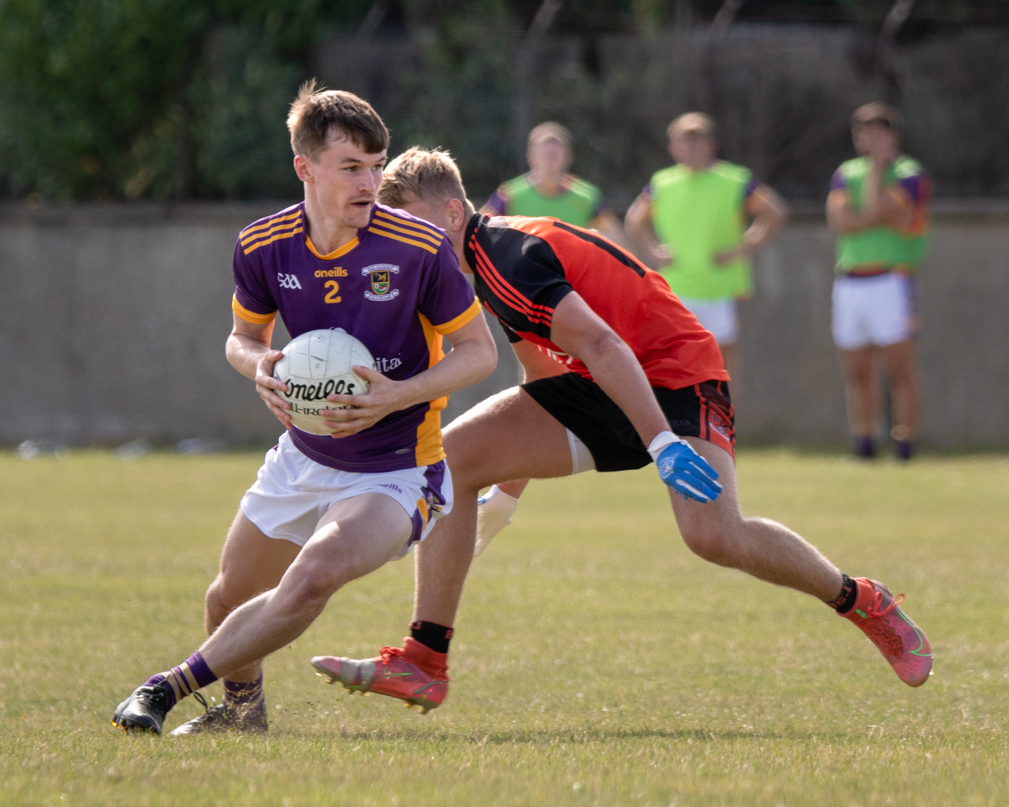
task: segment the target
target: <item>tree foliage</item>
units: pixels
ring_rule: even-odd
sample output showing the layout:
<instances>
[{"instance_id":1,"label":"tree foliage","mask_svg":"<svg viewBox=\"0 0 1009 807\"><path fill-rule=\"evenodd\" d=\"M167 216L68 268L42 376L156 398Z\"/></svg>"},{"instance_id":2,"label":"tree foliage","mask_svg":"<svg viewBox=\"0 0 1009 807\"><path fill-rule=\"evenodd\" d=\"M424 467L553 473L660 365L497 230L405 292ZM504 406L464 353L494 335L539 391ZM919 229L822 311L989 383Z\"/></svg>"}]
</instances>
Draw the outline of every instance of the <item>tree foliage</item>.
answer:
<instances>
[{"instance_id":1,"label":"tree foliage","mask_svg":"<svg viewBox=\"0 0 1009 807\"><path fill-rule=\"evenodd\" d=\"M481 183L521 162L521 133L515 131L515 52L543 0L153 0L0 0L0 197L80 200L277 198L297 194L284 122L287 106L300 82L319 72L319 63L341 57L324 51L334 43L352 53L364 53L375 35L387 42L395 36L398 73L342 85L385 103L380 110L399 140L449 145ZM540 60L577 66L572 74L544 75L536 85L535 114L560 115L567 109L586 132L612 124L614 82L603 82L606 37L621 33L649 38L677 26L710 24L724 0L565 0L551 25L551 38L579 56ZM871 29L882 21L893 0L744 0L735 21L802 20L840 22ZM1009 22L1009 5L1002 0L919 0L905 29L918 36L963 22ZM349 68L346 56L342 75L370 69L363 58ZM590 145L611 154L606 137L585 138Z\"/></svg>"},{"instance_id":2,"label":"tree foliage","mask_svg":"<svg viewBox=\"0 0 1009 807\"><path fill-rule=\"evenodd\" d=\"M371 3L342 0L337 4L315 0L53 0L5 0L0 5L0 194L17 197L32 193L56 199L276 195L278 178L257 155L285 142L284 111L305 69L303 62L315 41L342 23L362 19Z\"/></svg>"}]
</instances>

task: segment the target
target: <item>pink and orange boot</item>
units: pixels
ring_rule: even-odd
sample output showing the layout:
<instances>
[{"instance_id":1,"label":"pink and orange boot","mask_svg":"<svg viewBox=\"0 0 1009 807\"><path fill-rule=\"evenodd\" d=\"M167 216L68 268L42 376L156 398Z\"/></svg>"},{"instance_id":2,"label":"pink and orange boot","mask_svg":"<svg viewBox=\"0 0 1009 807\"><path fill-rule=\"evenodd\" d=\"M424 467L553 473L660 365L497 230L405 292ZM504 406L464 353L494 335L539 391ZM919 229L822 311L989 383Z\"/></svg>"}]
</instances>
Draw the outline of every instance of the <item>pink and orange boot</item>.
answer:
<instances>
[{"instance_id":1,"label":"pink and orange boot","mask_svg":"<svg viewBox=\"0 0 1009 807\"><path fill-rule=\"evenodd\" d=\"M840 615L857 625L877 647L903 682L913 687L921 686L929 679L932 667L932 658L930 645L926 636L898 606L904 601L904 595L900 594L895 598L887 588L877 581L866 578L854 578L857 588L856 601L850 611Z\"/></svg>"},{"instance_id":2,"label":"pink and orange boot","mask_svg":"<svg viewBox=\"0 0 1009 807\"><path fill-rule=\"evenodd\" d=\"M359 660L342 657L320 656L310 659L319 675L329 678L329 683L341 682L349 692L376 693L404 700L408 707L420 706L422 715L441 705L447 695L449 680L446 654L437 652L408 636L402 648L383 647L378 657Z\"/></svg>"}]
</instances>

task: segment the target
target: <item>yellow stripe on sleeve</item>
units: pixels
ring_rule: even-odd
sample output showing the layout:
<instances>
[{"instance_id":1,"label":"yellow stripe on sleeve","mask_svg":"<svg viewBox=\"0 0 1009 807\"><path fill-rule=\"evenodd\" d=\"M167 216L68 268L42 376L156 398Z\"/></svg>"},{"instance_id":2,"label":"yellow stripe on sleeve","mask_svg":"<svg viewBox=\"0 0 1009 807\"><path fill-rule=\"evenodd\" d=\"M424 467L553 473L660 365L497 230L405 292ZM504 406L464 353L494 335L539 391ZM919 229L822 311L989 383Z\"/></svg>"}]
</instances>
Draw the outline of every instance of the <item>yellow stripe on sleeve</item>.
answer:
<instances>
[{"instance_id":1,"label":"yellow stripe on sleeve","mask_svg":"<svg viewBox=\"0 0 1009 807\"><path fill-rule=\"evenodd\" d=\"M250 311L240 304L236 295L233 294L232 307L233 312L240 318L251 323L264 325L273 321L277 315L277 311L267 314L260 314Z\"/></svg>"},{"instance_id":2,"label":"yellow stripe on sleeve","mask_svg":"<svg viewBox=\"0 0 1009 807\"><path fill-rule=\"evenodd\" d=\"M454 332L470 322L481 313L481 306L478 300L474 300L470 307L466 309L463 313L446 323L434 326L435 330L442 335L446 335Z\"/></svg>"},{"instance_id":3,"label":"yellow stripe on sleeve","mask_svg":"<svg viewBox=\"0 0 1009 807\"><path fill-rule=\"evenodd\" d=\"M274 228L276 226L280 225L284 222L289 222L302 214L300 209L285 216L276 218L271 218L260 224L250 226L241 232L240 237L243 244L248 240L248 237L258 232Z\"/></svg>"},{"instance_id":4,"label":"yellow stripe on sleeve","mask_svg":"<svg viewBox=\"0 0 1009 807\"><path fill-rule=\"evenodd\" d=\"M265 240L256 243L244 250L244 254L247 255L259 248L275 241L291 237L304 231L303 226L299 226L293 230L276 234Z\"/></svg>"},{"instance_id":5,"label":"yellow stripe on sleeve","mask_svg":"<svg viewBox=\"0 0 1009 807\"><path fill-rule=\"evenodd\" d=\"M444 240L444 236L440 233L425 226L407 220L399 219L383 214L379 211L376 215L376 219L381 217L383 221L372 223L416 237L425 239L437 246Z\"/></svg>"},{"instance_id":6,"label":"yellow stripe on sleeve","mask_svg":"<svg viewBox=\"0 0 1009 807\"><path fill-rule=\"evenodd\" d=\"M404 237L391 232L387 232L376 228L374 221L368 232L369 232L421 248L433 254L437 254L437 249L429 244L409 238Z\"/></svg>"}]
</instances>

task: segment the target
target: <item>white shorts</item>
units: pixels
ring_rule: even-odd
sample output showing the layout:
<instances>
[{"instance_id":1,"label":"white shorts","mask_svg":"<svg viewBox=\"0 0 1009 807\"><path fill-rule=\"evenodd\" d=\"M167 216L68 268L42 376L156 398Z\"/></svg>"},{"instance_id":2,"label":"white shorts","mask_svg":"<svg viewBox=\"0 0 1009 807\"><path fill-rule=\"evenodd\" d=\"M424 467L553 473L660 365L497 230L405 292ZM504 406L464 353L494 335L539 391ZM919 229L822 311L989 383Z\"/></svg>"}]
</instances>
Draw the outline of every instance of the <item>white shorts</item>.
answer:
<instances>
[{"instance_id":1,"label":"white shorts","mask_svg":"<svg viewBox=\"0 0 1009 807\"><path fill-rule=\"evenodd\" d=\"M731 298L712 300L679 297L680 301L698 320L705 329L712 333L718 344L730 345L736 342L738 333L738 323L735 300Z\"/></svg>"},{"instance_id":2,"label":"white shorts","mask_svg":"<svg viewBox=\"0 0 1009 807\"><path fill-rule=\"evenodd\" d=\"M890 272L866 277L838 276L834 282L832 300L832 330L835 345L842 350L852 350L873 346L886 346L910 340L916 335L916 311L913 279L904 273Z\"/></svg>"},{"instance_id":3,"label":"white shorts","mask_svg":"<svg viewBox=\"0 0 1009 807\"><path fill-rule=\"evenodd\" d=\"M403 556L429 533L437 519L451 511L453 500L451 477L447 464L443 461L433 465L379 473L360 473L336 470L320 464L302 454L293 444L285 431L277 446L267 452L256 481L243 497L240 504L241 512L268 537L290 541L303 547L315 531L320 520L335 502L367 493L380 493L390 497L401 505L413 524L410 538L397 557Z\"/></svg>"}]
</instances>

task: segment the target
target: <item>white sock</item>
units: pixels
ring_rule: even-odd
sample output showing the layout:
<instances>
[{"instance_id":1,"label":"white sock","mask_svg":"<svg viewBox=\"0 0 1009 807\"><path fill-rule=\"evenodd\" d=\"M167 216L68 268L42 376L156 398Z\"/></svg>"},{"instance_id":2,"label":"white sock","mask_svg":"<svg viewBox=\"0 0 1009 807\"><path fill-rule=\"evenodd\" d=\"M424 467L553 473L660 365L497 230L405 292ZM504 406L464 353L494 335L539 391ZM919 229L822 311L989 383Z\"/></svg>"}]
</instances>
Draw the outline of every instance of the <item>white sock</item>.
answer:
<instances>
[{"instance_id":1,"label":"white sock","mask_svg":"<svg viewBox=\"0 0 1009 807\"><path fill-rule=\"evenodd\" d=\"M474 557L478 557L482 553L493 537L509 524L520 500L504 492L495 485L490 488L487 493L480 497L480 501L478 505L476 542L474 550Z\"/></svg>"}]
</instances>

